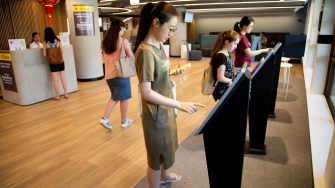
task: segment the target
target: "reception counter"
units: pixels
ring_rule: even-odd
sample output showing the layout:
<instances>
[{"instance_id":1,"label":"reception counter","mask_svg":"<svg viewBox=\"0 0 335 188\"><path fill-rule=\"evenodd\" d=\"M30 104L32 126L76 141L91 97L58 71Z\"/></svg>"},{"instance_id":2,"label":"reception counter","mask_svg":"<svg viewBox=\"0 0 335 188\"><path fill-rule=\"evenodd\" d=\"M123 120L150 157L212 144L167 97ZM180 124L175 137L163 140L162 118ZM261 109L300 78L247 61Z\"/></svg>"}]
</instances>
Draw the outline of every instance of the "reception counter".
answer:
<instances>
[{"instance_id":1,"label":"reception counter","mask_svg":"<svg viewBox=\"0 0 335 188\"><path fill-rule=\"evenodd\" d=\"M43 49L27 49L25 50L11 51L6 53L10 53L10 60L13 77L8 80L13 81L13 83L3 83L6 81L6 77L10 77L12 76L4 76L3 69L0 81L3 98L6 101L21 105L28 105L32 104L49 99L55 96L55 92L52 83L49 66L47 61L43 54ZM68 93L70 93L78 90L76 72L72 45L63 46L63 57L65 64L65 76L67 83ZM64 94L61 83L59 80L60 94ZM2 70L6 62L2 61L1 64ZM11 84L15 87L7 87ZM4 54L4 50L0 53Z\"/></svg>"}]
</instances>

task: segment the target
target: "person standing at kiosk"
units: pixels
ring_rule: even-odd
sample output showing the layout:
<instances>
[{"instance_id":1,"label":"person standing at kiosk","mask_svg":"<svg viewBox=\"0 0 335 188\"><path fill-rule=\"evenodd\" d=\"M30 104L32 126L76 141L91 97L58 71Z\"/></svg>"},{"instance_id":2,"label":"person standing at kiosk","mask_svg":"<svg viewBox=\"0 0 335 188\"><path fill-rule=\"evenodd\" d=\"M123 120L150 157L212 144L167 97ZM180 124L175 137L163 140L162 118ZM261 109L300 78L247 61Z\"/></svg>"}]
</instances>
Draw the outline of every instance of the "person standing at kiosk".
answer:
<instances>
[{"instance_id":1,"label":"person standing at kiosk","mask_svg":"<svg viewBox=\"0 0 335 188\"><path fill-rule=\"evenodd\" d=\"M56 100L60 100L59 85L59 80L58 76L59 74L62 83L64 94L64 99L68 99L67 89L67 85L66 83L64 69L63 52L62 45L60 39L56 37L56 35L51 27L46 27L44 31L43 53L45 57L47 57L48 60L51 73L52 80L56 95L54 98Z\"/></svg>"},{"instance_id":2,"label":"person standing at kiosk","mask_svg":"<svg viewBox=\"0 0 335 188\"><path fill-rule=\"evenodd\" d=\"M234 74L232 62L231 57L229 54L235 50L240 40L240 37L238 33L232 30L221 32L218 36L216 41L212 50L212 54L210 63L211 63L213 73L214 81L217 82L216 86L212 95L213 95L214 100L219 100L223 95L228 88L233 82Z\"/></svg>"},{"instance_id":3,"label":"person standing at kiosk","mask_svg":"<svg viewBox=\"0 0 335 188\"><path fill-rule=\"evenodd\" d=\"M144 136L147 153L147 160L148 164L147 173L147 177L150 188L158 188L160 184L173 182L177 182L181 180L181 176L174 173L167 173L167 170L173 165L175 158L175 152L178 146L176 119L174 112L174 108L191 114L196 112L201 104L192 102L183 102L172 99L172 83L169 76L169 59L165 54L163 48L162 43L172 36L177 29L177 11L172 5L165 2L160 2L155 4L151 3L147 3L141 10L139 26L137 38L134 48L136 52L135 57L137 76L139 80L139 85L142 101L142 120Z\"/></svg>"},{"instance_id":4,"label":"person standing at kiosk","mask_svg":"<svg viewBox=\"0 0 335 188\"><path fill-rule=\"evenodd\" d=\"M255 22L253 18L248 16L243 16L240 22L236 22L234 26L234 30L240 34L241 39L235 51L235 56L234 67L238 68L242 68L243 64L246 63L249 68L251 64L251 57L259 55L259 54L267 52L270 48L256 50L254 51L251 50L251 44L246 36L246 34L251 32L253 28Z\"/></svg>"}]
</instances>

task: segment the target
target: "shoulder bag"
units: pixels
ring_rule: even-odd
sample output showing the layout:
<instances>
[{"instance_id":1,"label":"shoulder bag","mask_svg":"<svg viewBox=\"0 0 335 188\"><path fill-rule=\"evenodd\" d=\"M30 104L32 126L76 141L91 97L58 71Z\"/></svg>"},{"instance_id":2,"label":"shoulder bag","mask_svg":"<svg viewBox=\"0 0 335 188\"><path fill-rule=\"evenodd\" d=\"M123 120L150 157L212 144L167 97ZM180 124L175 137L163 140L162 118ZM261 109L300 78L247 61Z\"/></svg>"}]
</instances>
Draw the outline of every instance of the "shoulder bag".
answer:
<instances>
[{"instance_id":1,"label":"shoulder bag","mask_svg":"<svg viewBox=\"0 0 335 188\"><path fill-rule=\"evenodd\" d=\"M132 58L126 56L126 54L123 46L124 44L123 40L122 42L121 47L121 52L120 59L116 61L115 60L115 65L118 79L119 78L126 78L131 77L136 75L136 72L135 63Z\"/></svg>"}]
</instances>

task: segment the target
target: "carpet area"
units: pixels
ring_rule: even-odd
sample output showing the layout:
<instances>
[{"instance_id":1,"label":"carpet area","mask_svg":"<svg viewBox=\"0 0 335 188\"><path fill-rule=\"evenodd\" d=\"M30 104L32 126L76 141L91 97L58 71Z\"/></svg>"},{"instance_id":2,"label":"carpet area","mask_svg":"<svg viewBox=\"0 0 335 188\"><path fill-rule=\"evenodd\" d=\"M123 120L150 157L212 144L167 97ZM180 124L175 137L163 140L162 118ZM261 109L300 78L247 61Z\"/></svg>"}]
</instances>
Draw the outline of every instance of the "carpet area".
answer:
<instances>
[{"instance_id":1,"label":"carpet area","mask_svg":"<svg viewBox=\"0 0 335 188\"><path fill-rule=\"evenodd\" d=\"M291 76L287 100L285 100L283 85L281 79L278 88L276 107L276 118L268 119L265 143L267 148L267 155L257 155L245 154L244 161L242 183L242 188L310 188L314 187L312 169L310 142L306 94L302 72L302 64L295 64L293 69L291 69ZM176 162L169 171L183 175L181 182L161 185L162 188L205 188L209 187L206 161L202 136L194 136L192 132L180 145L176 153ZM148 187L146 176L134 188L144 188ZM245 145L248 146L248 136L247 136Z\"/></svg>"}]
</instances>

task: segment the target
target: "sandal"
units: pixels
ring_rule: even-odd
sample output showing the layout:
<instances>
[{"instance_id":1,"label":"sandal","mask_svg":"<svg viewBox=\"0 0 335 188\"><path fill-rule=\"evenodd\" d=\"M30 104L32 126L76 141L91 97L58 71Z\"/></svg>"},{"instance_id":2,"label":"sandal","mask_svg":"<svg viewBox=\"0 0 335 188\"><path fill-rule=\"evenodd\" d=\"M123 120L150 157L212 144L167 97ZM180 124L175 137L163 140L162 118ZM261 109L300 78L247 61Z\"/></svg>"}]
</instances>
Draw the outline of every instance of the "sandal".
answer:
<instances>
[{"instance_id":1,"label":"sandal","mask_svg":"<svg viewBox=\"0 0 335 188\"><path fill-rule=\"evenodd\" d=\"M59 101L60 99L60 97L53 97L54 100Z\"/></svg>"},{"instance_id":2,"label":"sandal","mask_svg":"<svg viewBox=\"0 0 335 188\"><path fill-rule=\"evenodd\" d=\"M183 177L174 173L171 173L163 179L160 180L160 184L170 183L175 182L179 182L182 178Z\"/></svg>"}]
</instances>

